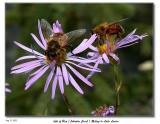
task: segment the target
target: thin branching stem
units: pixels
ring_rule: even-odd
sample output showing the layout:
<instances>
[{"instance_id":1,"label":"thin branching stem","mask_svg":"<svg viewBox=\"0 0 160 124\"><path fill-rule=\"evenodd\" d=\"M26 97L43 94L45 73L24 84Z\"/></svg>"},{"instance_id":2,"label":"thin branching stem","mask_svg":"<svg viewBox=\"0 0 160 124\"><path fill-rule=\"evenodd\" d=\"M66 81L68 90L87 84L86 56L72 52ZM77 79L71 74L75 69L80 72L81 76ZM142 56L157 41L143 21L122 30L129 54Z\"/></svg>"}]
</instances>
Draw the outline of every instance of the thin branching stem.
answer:
<instances>
[{"instance_id":1,"label":"thin branching stem","mask_svg":"<svg viewBox=\"0 0 160 124\"><path fill-rule=\"evenodd\" d=\"M64 94L62 94L62 96L66 106L67 106L68 112L71 114L69 115L73 115L73 110L71 109L71 105L69 103L67 96Z\"/></svg>"},{"instance_id":2,"label":"thin branching stem","mask_svg":"<svg viewBox=\"0 0 160 124\"><path fill-rule=\"evenodd\" d=\"M114 69L113 73L114 72L115 86L115 98L116 96L115 100L116 98L115 103L115 115L117 115L119 110L120 100L120 91L122 83L122 81L121 81L118 69L117 65L114 65L113 69L114 67L113 71Z\"/></svg>"}]
</instances>

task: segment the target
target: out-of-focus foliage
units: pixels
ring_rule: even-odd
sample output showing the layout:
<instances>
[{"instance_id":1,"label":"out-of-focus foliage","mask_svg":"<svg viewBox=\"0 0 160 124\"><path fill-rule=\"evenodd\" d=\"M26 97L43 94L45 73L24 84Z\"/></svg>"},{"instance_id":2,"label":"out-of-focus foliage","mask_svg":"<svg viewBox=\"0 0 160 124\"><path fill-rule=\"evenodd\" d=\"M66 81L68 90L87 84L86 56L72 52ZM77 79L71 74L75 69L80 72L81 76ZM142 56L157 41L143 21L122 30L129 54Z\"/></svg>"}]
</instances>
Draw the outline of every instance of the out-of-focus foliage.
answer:
<instances>
[{"instance_id":1,"label":"out-of-focus foliage","mask_svg":"<svg viewBox=\"0 0 160 124\"><path fill-rule=\"evenodd\" d=\"M10 74L10 68L15 65L15 59L25 54L24 51L16 47L13 43L14 40L18 41L23 44L29 46L33 45L38 50L30 34L32 32L38 35L37 23L39 19L43 18L47 20L51 23L58 19L62 25L65 32L81 28L91 29L98 24L105 21L112 22L125 18L129 18L129 19L121 23L125 30L124 36L137 27L137 34L148 33L149 36L145 38L141 43L117 51L122 63L119 66L123 83L120 95L120 100L121 102L118 116L153 116L154 110L154 95L153 70L143 71L138 70L138 66L142 63L149 60L153 61L153 15L153 4L87 4L48 4L11 4L7 3L6 6L6 82L11 85L12 93L6 95L6 116L52 116L69 115L67 109L58 89L57 91L55 100L51 100L51 87L46 94L43 93L43 89L47 74L37 81L28 91L24 91L24 86L29 74L13 75ZM71 106L76 116L90 116L91 111L100 106L105 104L110 105L114 105L115 101L114 82L113 69L111 65L106 66L102 65L100 67L103 73L98 73L93 76L91 80L94 84L93 89L83 85L82 86L86 93L83 96L79 94L70 86L65 87L65 93Z\"/></svg>"}]
</instances>

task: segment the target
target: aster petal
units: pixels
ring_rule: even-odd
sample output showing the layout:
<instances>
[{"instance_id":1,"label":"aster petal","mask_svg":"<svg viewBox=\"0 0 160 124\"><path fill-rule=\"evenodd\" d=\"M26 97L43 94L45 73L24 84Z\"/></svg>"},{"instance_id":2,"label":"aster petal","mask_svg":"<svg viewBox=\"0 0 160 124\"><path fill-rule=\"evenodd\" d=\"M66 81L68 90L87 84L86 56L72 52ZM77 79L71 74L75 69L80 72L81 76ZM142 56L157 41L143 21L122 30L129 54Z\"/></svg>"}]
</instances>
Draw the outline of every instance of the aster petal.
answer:
<instances>
[{"instance_id":1,"label":"aster petal","mask_svg":"<svg viewBox=\"0 0 160 124\"><path fill-rule=\"evenodd\" d=\"M68 52L67 55L67 57L70 57L74 54L72 52Z\"/></svg>"},{"instance_id":2,"label":"aster petal","mask_svg":"<svg viewBox=\"0 0 160 124\"><path fill-rule=\"evenodd\" d=\"M132 32L127 35L127 37L129 37L135 34L135 33L137 29L134 29Z\"/></svg>"},{"instance_id":3,"label":"aster petal","mask_svg":"<svg viewBox=\"0 0 160 124\"><path fill-rule=\"evenodd\" d=\"M83 41L75 48L78 49L79 49L85 45L88 40L89 39L83 39ZM73 50L72 53L74 52Z\"/></svg>"},{"instance_id":4,"label":"aster petal","mask_svg":"<svg viewBox=\"0 0 160 124\"><path fill-rule=\"evenodd\" d=\"M83 39L83 40L72 52L73 54L77 54L75 51L75 49L77 50L82 48L80 47L83 47L86 43L88 40L89 39Z\"/></svg>"},{"instance_id":5,"label":"aster petal","mask_svg":"<svg viewBox=\"0 0 160 124\"><path fill-rule=\"evenodd\" d=\"M87 59L80 59L72 57L70 57L66 60L71 60L76 62L85 63L90 63L95 62L95 60Z\"/></svg>"},{"instance_id":6,"label":"aster petal","mask_svg":"<svg viewBox=\"0 0 160 124\"><path fill-rule=\"evenodd\" d=\"M88 58L90 56L91 57L95 55L95 52L88 52L87 55Z\"/></svg>"},{"instance_id":7,"label":"aster petal","mask_svg":"<svg viewBox=\"0 0 160 124\"><path fill-rule=\"evenodd\" d=\"M139 42L141 42L137 40L141 40L148 35L145 34L141 35L134 35L134 34L136 30L136 29L133 31L124 38L118 42L117 41L116 48L116 49L126 47L134 44Z\"/></svg>"},{"instance_id":8,"label":"aster petal","mask_svg":"<svg viewBox=\"0 0 160 124\"><path fill-rule=\"evenodd\" d=\"M104 41L106 42L107 48L110 52L111 48L109 40Z\"/></svg>"},{"instance_id":9,"label":"aster petal","mask_svg":"<svg viewBox=\"0 0 160 124\"><path fill-rule=\"evenodd\" d=\"M127 47L135 44L139 43L139 41L134 41L136 42L132 42L128 44L126 44L122 46L118 47L115 49L114 50Z\"/></svg>"},{"instance_id":10,"label":"aster petal","mask_svg":"<svg viewBox=\"0 0 160 124\"><path fill-rule=\"evenodd\" d=\"M89 68L92 68L97 69L101 72L102 71L98 68L93 68L95 67L91 65L86 63L79 63L78 65L85 67L85 66Z\"/></svg>"},{"instance_id":11,"label":"aster petal","mask_svg":"<svg viewBox=\"0 0 160 124\"><path fill-rule=\"evenodd\" d=\"M47 47L47 43L45 39L44 38L41 27L40 21L38 19L38 29L40 37L44 47L46 48Z\"/></svg>"},{"instance_id":12,"label":"aster petal","mask_svg":"<svg viewBox=\"0 0 160 124\"><path fill-rule=\"evenodd\" d=\"M35 68L36 68L42 65L41 63L37 63L30 65L20 68L16 70L11 71L11 74L16 74L20 73L27 72L34 69Z\"/></svg>"},{"instance_id":13,"label":"aster petal","mask_svg":"<svg viewBox=\"0 0 160 124\"><path fill-rule=\"evenodd\" d=\"M97 61L94 66L94 68L97 68L100 62L101 58L100 56L97 60ZM89 79L92 77L95 72L93 71L92 70L86 78Z\"/></svg>"},{"instance_id":14,"label":"aster petal","mask_svg":"<svg viewBox=\"0 0 160 124\"><path fill-rule=\"evenodd\" d=\"M94 51L97 52L98 52L98 49L92 45L90 45L89 48Z\"/></svg>"},{"instance_id":15,"label":"aster petal","mask_svg":"<svg viewBox=\"0 0 160 124\"><path fill-rule=\"evenodd\" d=\"M31 61L17 65L11 68L11 70L13 70L25 67L25 66L29 66L33 64L37 64L41 62L41 60L34 60L32 61Z\"/></svg>"},{"instance_id":16,"label":"aster petal","mask_svg":"<svg viewBox=\"0 0 160 124\"><path fill-rule=\"evenodd\" d=\"M135 33L137 29L135 29L124 38L118 42L116 44L117 47L123 45L124 41L127 40L127 39L132 37ZM109 42L109 41L108 40L108 42ZM123 41L123 42L122 43L122 41Z\"/></svg>"},{"instance_id":17,"label":"aster petal","mask_svg":"<svg viewBox=\"0 0 160 124\"><path fill-rule=\"evenodd\" d=\"M85 43L89 40L87 39L83 39L83 40L80 44L79 46L81 47L82 46L85 44L87 44Z\"/></svg>"},{"instance_id":18,"label":"aster petal","mask_svg":"<svg viewBox=\"0 0 160 124\"><path fill-rule=\"evenodd\" d=\"M57 66L57 69L58 75L57 75L59 83L60 90L63 95L64 93L64 92L63 79L61 69L61 68Z\"/></svg>"},{"instance_id":19,"label":"aster petal","mask_svg":"<svg viewBox=\"0 0 160 124\"><path fill-rule=\"evenodd\" d=\"M140 41L137 40L142 40L143 37L145 37L146 35L141 35L141 36L138 36L138 35L133 35L132 37L130 37L130 39L129 38L128 39L126 39L126 41L123 42L118 48L128 47L128 46L135 44L135 43L139 43ZM128 40L128 41L127 41Z\"/></svg>"},{"instance_id":20,"label":"aster petal","mask_svg":"<svg viewBox=\"0 0 160 124\"><path fill-rule=\"evenodd\" d=\"M39 70L37 70L28 76L30 76L31 77L35 75L45 68L47 66L45 65L40 68L37 69Z\"/></svg>"},{"instance_id":21,"label":"aster petal","mask_svg":"<svg viewBox=\"0 0 160 124\"><path fill-rule=\"evenodd\" d=\"M91 71L100 72L102 72L100 70L96 68L97 69L93 68L87 68L80 65L74 63L70 61L66 61L66 62L76 66L77 67L87 70Z\"/></svg>"},{"instance_id":22,"label":"aster petal","mask_svg":"<svg viewBox=\"0 0 160 124\"><path fill-rule=\"evenodd\" d=\"M14 43L21 48L33 54L34 54L44 57L44 55L38 52L27 47L15 41Z\"/></svg>"},{"instance_id":23,"label":"aster petal","mask_svg":"<svg viewBox=\"0 0 160 124\"><path fill-rule=\"evenodd\" d=\"M104 63L101 56L100 58L100 64L104 64Z\"/></svg>"},{"instance_id":24,"label":"aster petal","mask_svg":"<svg viewBox=\"0 0 160 124\"><path fill-rule=\"evenodd\" d=\"M110 56L115 60L117 60L115 61L119 64L120 63L120 59L119 58L116 54L112 53L109 53Z\"/></svg>"},{"instance_id":25,"label":"aster petal","mask_svg":"<svg viewBox=\"0 0 160 124\"><path fill-rule=\"evenodd\" d=\"M97 37L96 34L93 34L90 38L89 40L84 43L81 44L83 45L80 45L73 50L72 53L75 54L80 53L87 49L87 47L88 49L90 45L94 42Z\"/></svg>"},{"instance_id":26,"label":"aster petal","mask_svg":"<svg viewBox=\"0 0 160 124\"><path fill-rule=\"evenodd\" d=\"M5 92L7 93L11 93L12 92L10 88L8 88L9 84L7 83L5 83Z\"/></svg>"},{"instance_id":27,"label":"aster petal","mask_svg":"<svg viewBox=\"0 0 160 124\"><path fill-rule=\"evenodd\" d=\"M35 82L36 81L48 70L49 66L46 66L44 69L31 78L25 85L25 90L26 90L32 86Z\"/></svg>"},{"instance_id":28,"label":"aster petal","mask_svg":"<svg viewBox=\"0 0 160 124\"><path fill-rule=\"evenodd\" d=\"M29 75L32 76L38 73L44 68L45 68L46 65L45 64L42 68L41 66L41 69L39 69L33 73ZM53 70L55 63L53 62L49 65L47 66L50 66L51 70Z\"/></svg>"},{"instance_id":29,"label":"aster petal","mask_svg":"<svg viewBox=\"0 0 160 124\"><path fill-rule=\"evenodd\" d=\"M7 88L5 88L5 92L7 93L11 93L11 89Z\"/></svg>"},{"instance_id":30,"label":"aster petal","mask_svg":"<svg viewBox=\"0 0 160 124\"><path fill-rule=\"evenodd\" d=\"M89 64L85 63L80 63L77 65L83 66L83 65L87 67L96 69L100 71L100 72L102 71L98 68L95 68L95 67ZM96 56L99 58L94 59L95 63L94 61L95 64L100 57L101 59L101 56ZM89 58L90 59L94 60L91 58L93 57Z\"/></svg>"},{"instance_id":31,"label":"aster petal","mask_svg":"<svg viewBox=\"0 0 160 124\"><path fill-rule=\"evenodd\" d=\"M76 70L68 64L66 64L75 75L81 80L89 86L92 87L94 85L90 82L83 76Z\"/></svg>"},{"instance_id":32,"label":"aster petal","mask_svg":"<svg viewBox=\"0 0 160 124\"><path fill-rule=\"evenodd\" d=\"M36 58L36 56L30 55L26 56L23 56L17 59L16 62L27 59L32 59Z\"/></svg>"},{"instance_id":33,"label":"aster petal","mask_svg":"<svg viewBox=\"0 0 160 124\"><path fill-rule=\"evenodd\" d=\"M63 30L60 23L59 24L58 20L54 23L53 24L53 32L56 33L63 32Z\"/></svg>"},{"instance_id":34,"label":"aster petal","mask_svg":"<svg viewBox=\"0 0 160 124\"><path fill-rule=\"evenodd\" d=\"M52 78L53 78L53 76L55 68L53 68L50 73L46 81L45 87L44 88L44 92L46 92L48 88Z\"/></svg>"},{"instance_id":35,"label":"aster petal","mask_svg":"<svg viewBox=\"0 0 160 124\"><path fill-rule=\"evenodd\" d=\"M45 50L46 49L39 40L32 32L31 35L32 37L40 47Z\"/></svg>"},{"instance_id":36,"label":"aster petal","mask_svg":"<svg viewBox=\"0 0 160 124\"><path fill-rule=\"evenodd\" d=\"M71 58L81 59L82 60L86 60L86 58L77 56L74 55L74 57L72 54ZM68 58L69 58L69 57L68 56Z\"/></svg>"},{"instance_id":37,"label":"aster petal","mask_svg":"<svg viewBox=\"0 0 160 124\"><path fill-rule=\"evenodd\" d=\"M109 60L105 52L102 56L104 60L108 65L109 61Z\"/></svg>"},{"instance_id":38,"label":"aster petal","mask_svg":"<svg viewBox=\"0 0 160 124\"><path fill-rule=\"evenodd\" d=\"M84 92L83 91L74 79L71 75L72 74L68 73L69 77L69 79L71 83L74 87L79 93L84 94Z\"/></svg>"},{"instance_id":39,"label":"aster petal","mask_svg":"<svg viewBox=\"0 0 160 124\"><path fill-rule=\"evenodd\" d=\"M114 114L115 113L115 109L114 106L109 106L109 109L108 107L110 114Z\"/></svg>"},{"instance_id":40,"label":"aster petal","mask_svg":"<svg viewBox=\"0 0 160 124\"><path fill-rule=\"evenodd\" d=\"M69 85L69 81L68 76L69 78L68 73L68 72L66 68L65 64L62 64L62 71L65 83L67 84L65 85Z\"/></svg>"},{"instance_id":41,"label":"aster petal","mask_svg":"<svg viewBox=\"0 0 160 124\"><path fill-rule=\"evenodd\" d=\"M58 80L57 73L56 74L54 78L54 80L52 86L52 99L54 99L55 95L56 88Z\"/></svg>"},{"instance_id":42,"label":"aster petal","mask_svg":"<svg viewBox=\"0 0 160 124\"><path fill-rule=\"evenodd\" d=\"M88 57L88 59L96 59L100 56L98 52L89 52L87 55L87 56L92 56L90 58Z\"/></svg>"}]
</instances>

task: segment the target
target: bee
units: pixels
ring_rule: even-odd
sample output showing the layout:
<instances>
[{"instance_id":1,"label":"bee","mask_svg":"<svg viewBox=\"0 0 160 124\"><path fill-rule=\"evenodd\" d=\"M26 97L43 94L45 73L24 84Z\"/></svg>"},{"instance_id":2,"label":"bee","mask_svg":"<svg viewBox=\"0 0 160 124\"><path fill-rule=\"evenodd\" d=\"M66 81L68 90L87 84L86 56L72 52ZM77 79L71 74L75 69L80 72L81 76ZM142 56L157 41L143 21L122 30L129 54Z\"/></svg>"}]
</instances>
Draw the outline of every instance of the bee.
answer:
<instances>
[{"instance_id":1,"label":"bee","mask_svg":"<svg viewBox=\"0 0 160 124\"><path fill-rule=\"evenodd\" d=\"M67 51L67 48L71 48L74 47L70 44L76 39L80 37L84 34L85 34L86 30L87 29L80 29L76 30L66 33L63 32L53 33L53 31L50 24L44 19L42 19L41 22L42 31L47 42L47 47L45 51L45 55L48 61L49 62L53 62L51 61L55 60L60 63L63 61L64 61Z\"/></svg>"},{"instance_id":2,"label":"bee","mask_svg":"<svg viewBox=\"0 0 160 124\"><path fill-rule=\"evenodd\" d=\"M98 35L98 39L100 39L104 40L108 39L112 36L114 35L117 37L115 38L120 38L123 33L124 33L124 29L123 28L119 23L120 22L126 20L126 19L126 18L119 21L111 23L105 22L102 23L98 25L91 30L93 35L93 33L96 33Z\"/></svg>"},{"instance_id":3,"label":"bee","mask_svg":"<svg viewBox=\"0 0 160 124\"><path fill-rule=\"evenodd\" d=\"M98 50L100 54L104 54L102 53L106 52L108 57L110 61L110 63L114 64L115 63L120 63L116 61L113 57L108 54L109 53L113 50L115 46L114 45L114 41L115 41L120 38L121 38L121 37L124 32L124 28L118 23L125 20L128 18L126 18L112 23L104 22L98 25L91 30L92 34L96 33L97 34L96 45ZM108 40L107 45L106 44L106 40Z\"/></svg>"}]
</instances>

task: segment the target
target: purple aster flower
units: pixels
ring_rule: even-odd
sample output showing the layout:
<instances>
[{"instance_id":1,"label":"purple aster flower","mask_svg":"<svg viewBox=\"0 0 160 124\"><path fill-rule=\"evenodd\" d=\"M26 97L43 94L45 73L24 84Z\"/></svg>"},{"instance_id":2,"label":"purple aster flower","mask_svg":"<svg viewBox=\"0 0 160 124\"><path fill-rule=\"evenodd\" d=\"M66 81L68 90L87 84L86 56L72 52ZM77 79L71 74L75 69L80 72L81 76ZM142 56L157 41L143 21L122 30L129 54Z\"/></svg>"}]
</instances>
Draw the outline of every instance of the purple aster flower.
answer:
<instances>
[{"instance_id":1,"label":"purple aster flower","mask_svg":"<svg viewBox=\"0 0 160 124\"><path fill-rule=\"evenodd\" d=\"M104 106L101 106L94 111L91 112L91 116L92 115L95 117L105 117L109 116L114 115L115 111L114 106L111 106L107 107L106 105L102 105Z\"/></svg>"},{"instance_id":2,"label":"purple aster flower","mask_svg":"<svg viewBox=\"0 0 160 124\"><path fill-rule=\"evenodd\" d=\"M97 68L99 64L107 64L112 63L111 60L113 60L118 64L120 63L120 59L119 58L115 53L116 50L122 48L127 47L134 44L139 43L143 38L147 36L146 34L141 35L137 35L135 34L136 30L136 29L134 30L124 38L120 40L115 42L107 40L103 43L102 44L98 44L97 47L95 47L92 45L89 46L89 48L93 51L88 53L88 57L92 60L97 59L97 61L95 63L94 67ZM87 76L88 80L94 73L95 72L90 72L91 73Z\"/></svg>"},{"instance_id":3,"label":"purple aster flower","mask_svg":"<svg viewBox=\"0 0 160 124\"><path fill-rule=\"evenodd\" d=\"M52 82L52 99L54 99L57 86L58 84L62 94L64 94L64 85L68 85L70 84L81 94L85 93L83 91L73 77L73 74L83 82L92 88L93 84L89 81L78 71L75 68L83 69L88 71L99 72L100 72L100 70L90 65L90 63L95 62L95 60L88 60L88 59L71 54L72 52L67 53L65 49L61 48L59 52L57 49L59 46L57 46L52 50L55 50L56 48L57 54L58 55L54 55L54 51L50 52L46 51L50 48L48 40L47 38L46 40L42 32L42 25L38 19L38 29L40 37L40 41L32 32L31 35L36 43L45 51L45 55L39 52L25 46L15 41L14 43L19 47L26 51L30 53L29 55L25 56L23 56L17 59L16 62L22 62L22 63L15 66L11 68L11 74L17 74L31 72L31 73L28 80L25 85L25 90L27 90L40 78L49 70L49 74L46 80L45 86L44 88L44 92L46 92L51 82ZM61 25L57 20L53 25L52 32L55 36L60 35L64 32L63 31ZM85 42L88 46L93 43L96 38L95 34L88 39ZM82 45L79 48L79 46L72 51L77 51L77 53L82 52L81 48L82 49L87 46ZM58 38L63 38L66 40L65 34L61 36L63 37L55 37ZM79 63L83 63L80 66Z\"/></svg>"},{"instance_id":4,"label":"purple aster flower","mask_svg":"<svg viewBox=\"0 0 160 124\"><path fill-rule=\"evenodd\" d=\"M5 92L7 93L11 93L11 89L9 87L8 89L9 85L8 83L5 83Z\"/></svg>"}]
</instances>

